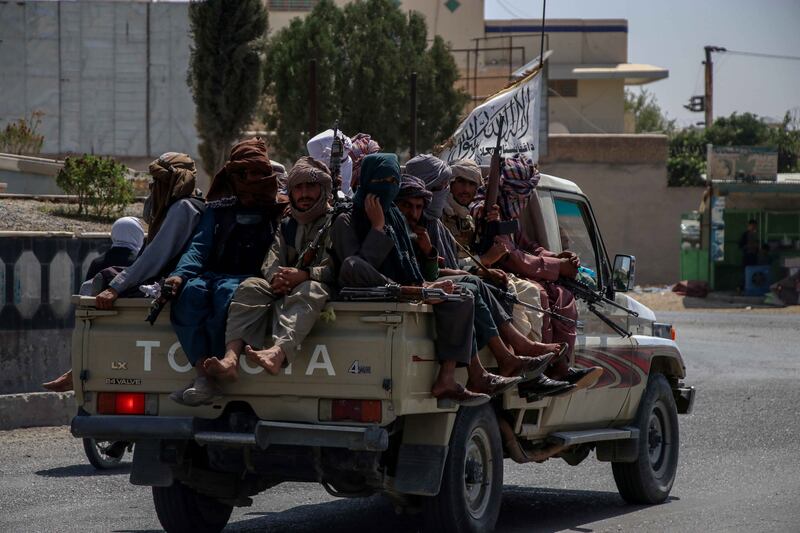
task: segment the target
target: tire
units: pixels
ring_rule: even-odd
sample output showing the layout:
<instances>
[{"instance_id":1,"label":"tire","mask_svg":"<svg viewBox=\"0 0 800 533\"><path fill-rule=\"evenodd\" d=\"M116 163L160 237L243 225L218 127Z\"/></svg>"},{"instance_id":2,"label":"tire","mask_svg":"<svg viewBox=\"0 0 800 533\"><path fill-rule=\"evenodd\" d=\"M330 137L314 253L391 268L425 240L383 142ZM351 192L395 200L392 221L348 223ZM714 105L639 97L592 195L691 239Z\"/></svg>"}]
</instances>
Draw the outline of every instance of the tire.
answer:
<instances>
[{"instance_id":1,"label":"tire","mask_svg":"<svg viewBox=\"0 0 800 533\"><path fill-rule=\"evenodd\" d=\"M124 452L118 457L107 455L106 452L116 443L113 441L101 441L91 438L83 438L83 444L84 450L88 460L92 466L98 470L104 470L122 467L121 463Z\"/></svg>"},{"instance_id":2,"label":"tire","mask_svg":"<svg viewBox=\"0 0 800 533\"><path fill-rule=\"evenodd\" d=\"M153 499L157 515L162 526L167 533L217 533L225 527L234 507L222 503L215 499L200 493L176 480L170 487L152 487Z\"/></svg>"},{"instance_id":3,"label":"tire","mask_svg":"<svg viewBox=\"0 0 800 533\"><path fill-rule=\"evenodd\" d=\"M637 460L631 463L612 462L613 475L620 494L627 502L637 504L658 504L664 502L668 497L674 482L678 463L679 443L679 430L676 406L670 385L663 374L654 374L650 377L638 411L636 425L639 429L638 453Z\"/></svg>"},{"instance_id":4,"label":"tire","mask_svg":"<svg viewBox=\"0 0 800 533\"><path fill-rule=\"evenodd\" d=\"M439 495L424 500L424 517L426 529L439 532L482 533L493 531L500 511L503 482L503 459L502 444L496 417L489 404L473 408L461 408L458 413L450 440L449 451L445 465Z\"/></svg>"}]
</instances>

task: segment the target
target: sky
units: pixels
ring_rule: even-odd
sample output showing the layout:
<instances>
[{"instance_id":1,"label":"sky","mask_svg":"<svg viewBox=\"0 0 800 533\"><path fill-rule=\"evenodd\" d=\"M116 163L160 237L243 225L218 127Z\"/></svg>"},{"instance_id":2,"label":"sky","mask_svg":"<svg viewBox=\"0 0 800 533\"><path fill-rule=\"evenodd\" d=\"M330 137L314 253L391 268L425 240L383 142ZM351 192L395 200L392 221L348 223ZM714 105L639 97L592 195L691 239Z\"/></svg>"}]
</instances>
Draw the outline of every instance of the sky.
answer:
<instances>
[{"instance_id":1,"label":"sky","mask_svg":"<svg viewBox=\"0 0 800 533\"><path fill-rule=\"evenodd\" d=\"M682 107L692 95L702 95L704 90L703 65L705 45L725 47L730 50L800 57L800 0L660 0L550 0L547 4L546 18L622 18L628 20L628 62L645 63L669 69L669 78L642 86L654 94L663 111L681 126L687 126L703 120L703 113L692 113ZM793 109L800 116L800 61L714 53L714 117L727 116L734 112L750 112L765 117L781 119L787 110ZM485 19L541 18L542 0L485 0Z\"/></svg>"}]
</instances>

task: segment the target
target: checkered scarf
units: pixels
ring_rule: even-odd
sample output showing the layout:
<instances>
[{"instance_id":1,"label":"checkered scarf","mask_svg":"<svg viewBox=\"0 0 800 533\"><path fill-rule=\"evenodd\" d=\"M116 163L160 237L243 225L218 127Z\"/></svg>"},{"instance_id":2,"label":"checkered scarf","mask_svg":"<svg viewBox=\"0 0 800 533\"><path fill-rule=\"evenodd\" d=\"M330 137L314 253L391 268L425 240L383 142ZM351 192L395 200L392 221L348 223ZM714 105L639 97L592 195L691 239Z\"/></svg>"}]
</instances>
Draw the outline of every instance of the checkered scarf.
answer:
<instances>
[{"instance_id":1,"label":"checkered scarf","mask_svg":"<svg viewBox=\"0 0 800 533\"><path fill-rule=\"evenodd\" d=\"M526 207L531 194L540 180L541 175L533 161L520 153L504 160L501 172L498 201L502 220L510 220L519 216ZM484 203L485 197L485 189L483 186L479 191L474 202L470 206L471 213L475 216Z\"/></svg>"},{"instance_id":2,"label":"checkered scarf","mask_svg":"<svg viewBox=\"0 0 800 533\"><path fill-rule=\"evenodd\" d=\"M353 164L351 183L351 188L354 192L358 186L359 182L362 161L364 157L370 154L381 152L381 147L377 141L373 140L369 134L363 133L358 133L350 139L352 145L346 148Z\"/></svg>"}]
</instances>

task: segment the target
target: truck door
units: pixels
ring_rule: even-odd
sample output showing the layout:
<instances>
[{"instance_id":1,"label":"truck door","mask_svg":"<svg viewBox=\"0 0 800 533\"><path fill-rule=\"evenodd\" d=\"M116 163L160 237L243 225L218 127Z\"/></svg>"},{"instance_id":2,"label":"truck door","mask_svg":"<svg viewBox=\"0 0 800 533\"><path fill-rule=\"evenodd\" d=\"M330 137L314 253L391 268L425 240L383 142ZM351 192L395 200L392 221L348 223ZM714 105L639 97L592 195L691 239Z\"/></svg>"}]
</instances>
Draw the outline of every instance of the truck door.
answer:
<instances>
[{"instance_id":1,"label":"truck door","mask_svg":"<svg viewBox=\"0 0 800 533\"><path fill-rule=\"evenodd\" d=\"M631 382L631 357L633 346L632 340L620 336L589 311L584 301L577 300L579 322L573 364L580 367L599 366L604 369L603 375L593 387L572 393L564 421L565 425L579 425L585 423L612 422L617 418L630 390ZM583 268L578 278L603 291L610 280L610 268L600 235L588 202L585 198L577 194L561 193L554 191L552 195L557 219L561 250L575 252L579 257ZM596 306L598 310L627 328L627 315L620 311L600 304Z\"/></svg>"}]
</instances>

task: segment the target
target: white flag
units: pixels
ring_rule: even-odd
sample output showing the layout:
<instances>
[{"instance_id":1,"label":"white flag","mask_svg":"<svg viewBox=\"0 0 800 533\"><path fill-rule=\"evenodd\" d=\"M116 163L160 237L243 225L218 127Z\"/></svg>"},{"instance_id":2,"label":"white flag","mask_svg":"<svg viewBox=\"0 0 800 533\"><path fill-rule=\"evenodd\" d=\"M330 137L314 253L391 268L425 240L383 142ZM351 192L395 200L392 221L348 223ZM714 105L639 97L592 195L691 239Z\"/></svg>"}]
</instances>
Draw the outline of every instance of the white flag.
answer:
<instances>
[{"instance_id":1,"label":"white flag","mask_svg":"<svg viewBox=\"0 0 800 533\"><path fill-rule=\"evenodd\" d=\"M499 116L505 116L501 144L504 156L522 153L537 163L539 152L538 148L539 134L541 69L537 70L492 97L473 110L470 114L459 126L438 157L449 163L465 158L474 160L478 165L488 165L497 142Z\"/></svg>"}]
</instances>

